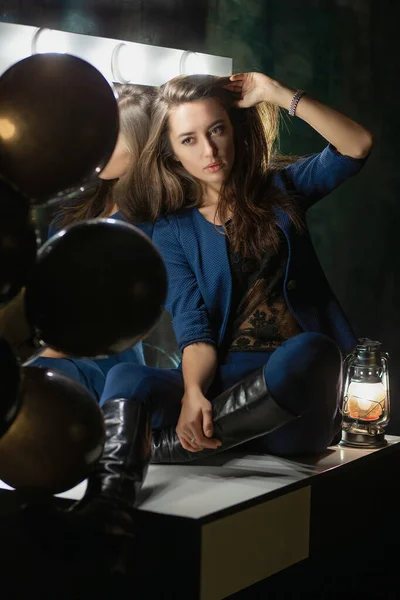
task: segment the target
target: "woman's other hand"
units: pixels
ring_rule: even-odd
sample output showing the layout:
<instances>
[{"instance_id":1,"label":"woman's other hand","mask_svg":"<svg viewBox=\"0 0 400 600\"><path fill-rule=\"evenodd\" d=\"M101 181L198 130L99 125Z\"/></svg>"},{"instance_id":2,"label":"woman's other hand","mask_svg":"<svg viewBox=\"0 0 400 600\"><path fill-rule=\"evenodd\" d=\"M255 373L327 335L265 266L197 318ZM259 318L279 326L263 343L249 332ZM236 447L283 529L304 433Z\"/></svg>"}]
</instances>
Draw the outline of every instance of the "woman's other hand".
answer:
<instances>
[{"instance_id":1,"label":"woman's other hand","mask_svg":"<svg viewBox=\"0 0 400 600\"><path fill-rule=\"evenodd\" d=\"M182 446L186 450L193 452L198 452L204 449L215 449L222 445L220 441L212 438L213 433L212 406L199 389L195 391L186 392L182 400L182 406L176 430L178 436Z\"/></svg>"}]
</instances>

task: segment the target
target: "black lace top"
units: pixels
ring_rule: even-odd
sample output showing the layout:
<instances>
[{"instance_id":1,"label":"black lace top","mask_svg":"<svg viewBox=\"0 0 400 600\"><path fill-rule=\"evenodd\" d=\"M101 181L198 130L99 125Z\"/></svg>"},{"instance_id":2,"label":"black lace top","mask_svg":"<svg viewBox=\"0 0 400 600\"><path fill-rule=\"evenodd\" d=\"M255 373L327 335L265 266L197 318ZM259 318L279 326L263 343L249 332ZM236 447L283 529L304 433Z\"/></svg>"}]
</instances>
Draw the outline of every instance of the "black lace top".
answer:
<instances>
[{"instance_id":1,"label":"black lace top","mask_svg":"<svg viewBox=\"0 0 400 600\"><path fill-rule=\"evenodd\" d=\"M233 252L227 239L228 253L232 277L232 295L230 324L231 340L229 351L270 351L276 349L285 340L303 331L288 308L283 295L283 288L287 259L287 244L281 231L279 253L272 249L260 260L244 258L238 254Z\"/></svg>"}]
</instances>

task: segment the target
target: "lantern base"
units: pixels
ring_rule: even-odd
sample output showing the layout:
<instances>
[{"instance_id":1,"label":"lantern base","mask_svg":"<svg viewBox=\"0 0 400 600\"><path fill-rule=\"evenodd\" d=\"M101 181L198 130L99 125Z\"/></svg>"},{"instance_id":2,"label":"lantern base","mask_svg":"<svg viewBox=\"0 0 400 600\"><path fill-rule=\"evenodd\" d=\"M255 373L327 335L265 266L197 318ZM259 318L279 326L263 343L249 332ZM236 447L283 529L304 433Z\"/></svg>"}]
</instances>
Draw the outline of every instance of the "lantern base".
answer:
<instances>
[{"instance_id":1,"label":"lantern base","mask_svg":"<svg viewBox=\"0 0 400 600\"><path fill-rule=\"evenodd\" d=\"M383 431L372 434L365 432L366 433L356 432L352 432L348 430L342 429L342 437L339 445L350 447L359 448L378 448L387 445L384 432Z\"/></svg>"}]
</instances>

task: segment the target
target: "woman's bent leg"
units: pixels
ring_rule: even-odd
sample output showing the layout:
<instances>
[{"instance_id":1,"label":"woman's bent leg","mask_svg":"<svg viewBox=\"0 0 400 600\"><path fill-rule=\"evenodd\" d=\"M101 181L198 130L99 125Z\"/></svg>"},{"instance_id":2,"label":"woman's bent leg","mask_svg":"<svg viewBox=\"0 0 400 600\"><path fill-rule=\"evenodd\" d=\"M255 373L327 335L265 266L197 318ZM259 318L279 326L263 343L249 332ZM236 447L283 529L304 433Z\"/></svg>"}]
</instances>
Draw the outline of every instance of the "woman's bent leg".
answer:
<instances>
[{"instance_id":1,"label":"woman's bent leg","mask_svg":"<svg viewBox=\"0 0 400 600\"><path fill-rule=\"evenodd\" d=\"M130 363L122 363L115 366L108 372L100 403L101 407L110 399L123 398L146 405L148 411L151 417L151 429L159 429L168 425L175 425L179 417L183 392L183 381L181 372L177 369L158 369Z\"/></svg>"},{"instance_id":2,"label":"woman's bent leg","mask_svg":"<svg viewBox=\"0 0 400 600\"><path fill-rule=\"evenodd\" d=\"M263 452L282 455L290 455L302 453L317 453L323 451L329 445L340 426L341 418L339 409L342 363L340 351L334 342L322 334L306 332L288 340L272 354L264 369L267 386L272 396L285 409L300 416L295 420L257 440L254 447Z\"/></svg>"}]
</instances>

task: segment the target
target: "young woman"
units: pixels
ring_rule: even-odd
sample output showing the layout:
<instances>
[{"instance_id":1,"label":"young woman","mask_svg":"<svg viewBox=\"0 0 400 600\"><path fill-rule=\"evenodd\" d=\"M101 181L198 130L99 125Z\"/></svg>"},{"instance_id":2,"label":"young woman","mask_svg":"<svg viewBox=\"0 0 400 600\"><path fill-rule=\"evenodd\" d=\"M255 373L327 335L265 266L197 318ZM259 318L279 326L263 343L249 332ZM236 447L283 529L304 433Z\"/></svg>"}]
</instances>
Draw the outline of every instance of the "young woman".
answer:
<instances>
[{"instance_id":1,"label":"young woman","mask_svg":"<svg viewBox=\"0 0 400 600\"><path fill-rule=\"evenodd\" d=\"M173 79L160 88L154 103L150 137L140 160L140 172L153 182L151 188L139 177L135 183L136 212L144 219L156 219L153 238L165 261L169 279L168 310L172 313L175 333L183 355L181 369L160 371L137 365L118 365L109 371L101 402L123 398L146 406L151 410L154 438L153 461L187 460L206 449L226 448L257 436L262 451L286 455L302 452L319 452L329 445L340 427L339 394L342 356L356 344L355 336L324 276L313 248L305 220L306 210L362 168L372 146L372 134L356 122L310 97L260 73L234 74L228 81L210 76L190 76ZM274 152L279 108L304 120L329 142L324 151L282 167Z\"/></svg>"},{"instance_id":2,"label":"young woman","mask_svg":"<svg viewBox=\"0 0 400 600\"><path fill-rule=\"evenodd\" d=\"M147 88L131 84L113 84L119 108L120 131L114 151L107 165L99 175L99 181L96 190L90 189L87 194L83 193L75 200L62 207L52 224L50 234L63 227L77 222L95 218L110 217L131 220L133 199L132 192L135 175L141 153L148 139L150 123L150 109L151 101L154 95L154 88Z\"/></svg>"},{"instance_id":3,"label":"young woman","mask_svg":"<svg viewBox=\"0 0 400 600\"><path fill-rule=\"evenodd\" d=\"M49 227L49 238L63 227L85 220L112 216L115 219L130 220L132 211L132 187L140 155L147 141L150 123L150 105L153 94L153 87L148 89L133 85L115 84L120 120L120 131L114 151L107 165L100 174L97 188L81 195L73 201L62 207ZM85 385L98 401L99 400L108 370L116 364L123 362L138 364L144 364L142 343L121 353L104 359L91 360L87 359L68 358L48 347L31 365L59 369L70 377ZM146 234L151 235L150 226L139 225Z\"/></svg>"},{"instance_id":4,"label":"young woman","mask_svg":"<svg viewBox=\"0 0 400 600\"><path fill-rule=\"evenodd\" d=\"M228 80L204 75L175 78L160 88L154 101L150 136L139 161L134 187L132 220L154 222L153 239L165 261L170 282L166 307L172 313L175 332L183 357L179 369L156 369L132 363L117 364L108 371L101 399L106 428L106 442L103 455L90 479L85 497L73 507L71 518L74 527L81 522L84 531L96 530L130 539L134 532L133 503L144 478L151 452L153 462L182 462L255 439L261 451L283 455L324 450L340 428L339 396L342 358L358 342L321 269L306 226L306 210L360 170L372 147L372 136L364 127L321 103L260 73L234 75ZM306 121L330 143L321 153L284 165L275 152L279 107ZM148 413L151 417L152 449L147 431Z\"/></svg>"}]
</instances>

